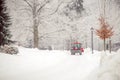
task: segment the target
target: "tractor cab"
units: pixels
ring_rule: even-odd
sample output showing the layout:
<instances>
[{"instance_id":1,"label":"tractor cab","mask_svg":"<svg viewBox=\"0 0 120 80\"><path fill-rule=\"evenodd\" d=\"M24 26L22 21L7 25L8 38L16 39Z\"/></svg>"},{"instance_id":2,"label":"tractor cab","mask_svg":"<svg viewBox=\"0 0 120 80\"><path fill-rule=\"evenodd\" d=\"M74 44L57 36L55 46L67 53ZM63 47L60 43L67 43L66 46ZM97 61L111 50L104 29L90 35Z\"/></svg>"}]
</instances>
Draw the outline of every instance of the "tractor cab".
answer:
<instances>
[{"instance_id":1,"label":"tractor cab","mask_svg":"<svg viewBox=\"0 0 120 80\"><path fill-rule=\"evenodd\" d=\"M82 44L79 42L75 42L71 44L71 55L75 55L75 53L79 53L81 56L83 51L84 53L84 51L82 47Z\"/></svg>"}]
</instances>

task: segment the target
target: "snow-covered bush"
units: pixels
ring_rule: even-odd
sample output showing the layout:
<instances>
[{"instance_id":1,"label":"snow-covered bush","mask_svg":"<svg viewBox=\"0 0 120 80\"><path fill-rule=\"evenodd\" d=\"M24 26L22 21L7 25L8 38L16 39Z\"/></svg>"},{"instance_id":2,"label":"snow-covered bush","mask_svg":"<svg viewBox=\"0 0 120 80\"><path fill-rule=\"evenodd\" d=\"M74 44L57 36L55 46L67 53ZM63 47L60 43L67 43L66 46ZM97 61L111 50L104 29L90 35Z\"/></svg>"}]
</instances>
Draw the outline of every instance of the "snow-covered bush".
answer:
<instances>
[{"instance_id":1,"label":"snow-covered bush","mask_svg":"<svg viewBox=\"0 0 120 80\"><path fill-rule=\"evenodd\" d=\"M9 45L5 45L0 47L0 52L1 52L9 54L17 54L19 52L17 47L7 46Z\"/></svg>"}]
</instances>

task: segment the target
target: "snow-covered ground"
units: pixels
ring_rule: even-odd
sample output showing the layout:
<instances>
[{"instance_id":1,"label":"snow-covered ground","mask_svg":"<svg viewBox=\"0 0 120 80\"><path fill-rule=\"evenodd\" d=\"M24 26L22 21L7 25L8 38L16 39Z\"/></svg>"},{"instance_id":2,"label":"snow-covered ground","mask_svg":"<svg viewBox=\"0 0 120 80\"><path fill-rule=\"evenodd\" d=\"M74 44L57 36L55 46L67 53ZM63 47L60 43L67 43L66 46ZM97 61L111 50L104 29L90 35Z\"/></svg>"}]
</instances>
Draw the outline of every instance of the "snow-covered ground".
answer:
<instances>
[{"instance_id":1,"label":"snow-covered ground","mask_svg":"<svg viewBox=\"0 0 120 80\"><path fill-rule=\"evenodd\" d=\"M0 53L0 80L82 80L86 78L93 70L99 67L100 56L100 52L96 51L94 51L94 54L91 54L91 50L89 49L85 49L85 51L82 56L75 54L77 55L70 55L70 52L68 51L52 51L44 50L46 51L41 51L37 49L31 49L20 47L19 48L20 53L17 55L12 55Z\"/></svg>"},{"instance_id":2,"label":"snow-covered ground","mask_svg":"<svg viewBox=\"0 0 120 80\"><path fill-rule=\"evenodd\" d=\"M112 52L110 55L109 52L106 52L106 55L104 52L94 51L94 54L91 54L91 50L89 48L84 50L86 51L81 55L75 54L77 55L70 55L70 52L68 51L61 51L55 50L51 51L47 50L41 51L43 50L25 48L21 47L17 47L19 48L19 54L15 55L11 55L2 53L0 53L0 80L120 80L120 50L116 51L118 52ZM102 64L100 64L101 58L101 53L102 55Z\"/></svg>"},{"instance_id":3,"label":"snow-covered ground","mask_svg":"<svg viewBox=\"0 0 120 80\"><path fill-rule=\"evenodd\" d=\"M102 65L101 65L96 69L87 77L86 78L85 80L120 80L120 50L119 50L115 53L113 53L109 55L107 54L105 58L105 55L103 60Z\"/></svg>"}]
</instances>

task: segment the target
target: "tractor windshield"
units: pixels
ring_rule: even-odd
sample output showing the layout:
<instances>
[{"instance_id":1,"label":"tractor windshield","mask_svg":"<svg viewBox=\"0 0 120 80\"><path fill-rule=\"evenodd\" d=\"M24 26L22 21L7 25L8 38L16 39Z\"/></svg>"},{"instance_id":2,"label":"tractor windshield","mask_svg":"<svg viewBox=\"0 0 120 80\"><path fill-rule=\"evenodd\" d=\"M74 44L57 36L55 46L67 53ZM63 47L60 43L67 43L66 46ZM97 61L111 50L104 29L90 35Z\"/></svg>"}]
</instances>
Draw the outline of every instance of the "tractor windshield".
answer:
<instances>
[{"instance_id":1,"label":"tractor windshield","mask_svg":"<svg viewBox=\"0 0 120 80\"><path fill-rule=\"evenodd\" d=\"M78 44L74 44L75 47L80 48L81 48L81 44L80 43Z\"/></svg>"},{"instance_id":2,"label":"tractor windshield","mask_svg":"<svg viewBox=\"0 0 120 80\"><path fill-rule=\"evenodd\" d=\"M72 49L80 49L81 47L81 43L76 43L78 44L74 43L72 47L74 48Z\"/></svg>"}]
</instances>

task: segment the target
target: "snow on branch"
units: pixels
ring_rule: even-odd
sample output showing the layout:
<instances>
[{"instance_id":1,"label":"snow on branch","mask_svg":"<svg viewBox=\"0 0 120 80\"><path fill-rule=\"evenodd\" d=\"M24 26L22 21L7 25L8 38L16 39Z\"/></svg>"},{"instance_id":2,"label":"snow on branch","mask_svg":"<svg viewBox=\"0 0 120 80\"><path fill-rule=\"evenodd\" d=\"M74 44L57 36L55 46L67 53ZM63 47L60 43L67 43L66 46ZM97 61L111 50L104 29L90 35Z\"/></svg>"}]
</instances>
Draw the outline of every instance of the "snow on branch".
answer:
<instances>
[{"instance_id":1,"label":"snow on branch","mask_svg":"<svg viewBox=\"0 0 120 80\"><path fill-rule=\"evenodd\" d=\"M57 32L65 31L65 29L61 29L59 30L58 30L46 33L40 36L40 39L46 36L48 37L50 35L54 33L59 33Z\"/></svg>"},{"instance_id":2,"label":"snow on branch","mask_svg":"<svg viewBox=\"0 0 120 80\"><path fill-rule=\"evenodd\" d=\"M60 2L54 12L53 12L49 15L52 15L57 12L59 8L63 2Z\"/></svg>"},{"instance_id":3,"label":"snow on branch","mask_svg":"<svg viewBox=\"0 0 120 80\"><path fill-rule=\"evenodd\" d=\"M44 3L38 8L37 13L39 13L42 8L48 3L51 2L49 0L45 1L47 0L44 0Z\"/></svg>"},{"instance_id":4,"label":"snow on branch","mask_svg":"<svg viewBox=\"0 0 120 80\"><path fill-rule=\"evenodd\" d=\"M24 0L28 5L29 7L33 8L31 4L29 4L31 3L26 0Z\"/></svg>"},{"instance_id":5,"label":"snow on branch","mask_svg":"<svg viewBox=\"0 0 120 80\"><path fill-rule=\"evenodd\" d=\"M57 7L50 15L52 15L56 13L61 5L64 3L71 3L73 1L69 1L65 2L64 0L60 2Z\"/></svg>"}]
</instances>

